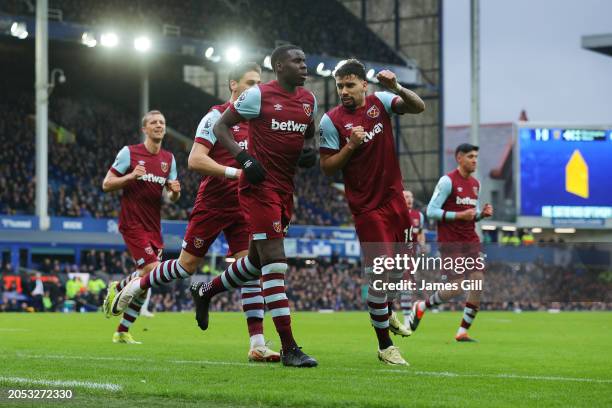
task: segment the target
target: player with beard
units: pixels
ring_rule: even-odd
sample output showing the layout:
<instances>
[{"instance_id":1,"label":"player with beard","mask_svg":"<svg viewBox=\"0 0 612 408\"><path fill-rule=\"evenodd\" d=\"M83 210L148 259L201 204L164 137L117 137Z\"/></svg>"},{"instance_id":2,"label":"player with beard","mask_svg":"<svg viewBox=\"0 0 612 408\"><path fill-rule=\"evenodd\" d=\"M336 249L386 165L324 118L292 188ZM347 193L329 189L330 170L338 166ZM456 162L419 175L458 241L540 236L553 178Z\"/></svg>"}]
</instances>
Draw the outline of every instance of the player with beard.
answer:
<instances>
[{"instance_id":1,"label":"player with beard","mask_svg":"<svg viewBox=\"0 0 612 408\"><path fill-rule=\"evenodd\" d=\"M347 200L354 219L356 231L363 248L369 243L380 243L389 244L406 242L405 235L410 225L403 196L402 176L395 150L391 119L393 114L420 113L425 109L425 104L417 94L400 86L393 72L385 70L377 74L378 82L391 92L377 92L367 96L368 85L364 65L351 58L334 73L337 89L342 103L322 116L320 127L321 141L320 145L321 167L326 176L342 170ZM401 325L393 312L386 292L378 290L370 283L367 298L370 319L378 339L378 358L386 364L395 365L408 365L389 337L390 321L398 325L392 329L403 335L410 335L409 331Z\"/></svg>"}]
</instances>

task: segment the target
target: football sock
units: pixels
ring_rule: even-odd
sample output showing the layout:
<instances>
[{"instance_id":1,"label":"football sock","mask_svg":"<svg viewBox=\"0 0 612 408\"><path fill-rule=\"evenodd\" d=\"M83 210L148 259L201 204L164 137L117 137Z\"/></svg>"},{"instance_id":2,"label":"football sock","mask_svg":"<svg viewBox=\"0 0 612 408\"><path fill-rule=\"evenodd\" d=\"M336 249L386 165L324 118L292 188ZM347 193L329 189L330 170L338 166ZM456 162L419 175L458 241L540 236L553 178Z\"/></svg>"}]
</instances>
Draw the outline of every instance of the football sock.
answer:
<instances>
[{"instance_id":1,"label":"football sock","mask_svg":"<svg viewBox=\"0 0 612 408\"><path fill-rule=\"evenodd\" d=\"M428 299L425 302L424 306L428 309L439 305L443 303L444 303L441 298L438 290L434 294L430 295ZM418 306L423 310L423 305L422 303Z\"/></svg>"},{"instance_id":2,"label":"football sock","mask_svg":"<svg viewBox=\"0 0 612 408\"><path fill-rule=\"evenodd\" d=\"M379 345L379 349L382 350L387 348L393 344L389 335L389 306L387 302L386 294L375 293L371 293L372 289L370 286L367 297L368 310L370 315L370 319L375 331Z\"/></svg>"},{"instance_id":3,"label":"football sock","mask_svg":"<svg viewBox=\"0 0 612 408\"><path fill-rule=\"evenodd\" d=\"M140 275L138 271L134 271L122 280L116 283L116 290L119 291L123 289L130 281L136 278Z\"/></svg>"},{"instance_id":4,"label":"football sock","mask_svg":"<svg viewBox=\"0 0 612 408\"><path fill-rule=\"evenodd\" d=\"M256 346L265 345L265 341L263 335L264 303L261 286L259 280L253 280L245 283L241 288L241 300L242 308L247 320L247 325L251 343L251 348Z\"/></svg>"},{"instance_id":5,"label":"football sock","mask_svg":"<svg viewBox=\"0 0 612 408\"><path fill-rule=\"evenodd\" d=\"M284 276L288 268L287 262L275 262L262 266L261 270L262 276L262 285L265 302L269 310L280 338L283 350L286 351L297 346L292 334L289 302L285 292Z\"/></svg>"},{"instance_id":6,"label":"football sock","mask_svg":"<svg viewBox=\"0 0 612 408\"><path fill-rule=\"evenodd\" d=\"M237 260L228 267L221 275L217 276L210 281L204 284L203 290L210 298L220 293L238 288L250 282L258 279L261 274L261 270L255 267L250 261L247 256Z\"/></svg>"},{"instance_id":7,"label":"football sock","mask_svg":"<svg viewBox=\"0 0 612 408\"><path fill-rule=\"evenodd\" d=\"M169 260L162 262L150 272L140 278L140 288L145 291L152 287L158 287L168 285L174 280L187 278L191 275L179 264L178 260Z\"/></svg>"},{"instance_id":8,"label":"football sock","mask_svg":"<svg viewBox=\"0 0 612 408\"><path fill-rule=\"evenodd\" d=\"M144 293L143 296L135 298L128 306L125 311L123 315L119 325L116 331L119 332L128 332L131 326L138 317L141 309L144 302Z\"/></svg>"},{"instance_id":9,"label":"football sock","mask_svg":"<svg viewBox=\"0 0 612 408\"><path fill-rule=\"evenodd\" d=\"M462 320L460 326L458 330L457 335L465 334L471 326L478 312L478 307L468 302L465 306Z\"/></svg>"},{"instance_id":10,"label":"football sock","mask_svg":"<svg viewBox=\"0 0 612 408\"><path fill-rule=\"evenodd\" d=\"M400 300L400 305L405 322L411 310L412 305L410 292L406 291L402 292L401 291Z\"/></svg>"}]
</instances>

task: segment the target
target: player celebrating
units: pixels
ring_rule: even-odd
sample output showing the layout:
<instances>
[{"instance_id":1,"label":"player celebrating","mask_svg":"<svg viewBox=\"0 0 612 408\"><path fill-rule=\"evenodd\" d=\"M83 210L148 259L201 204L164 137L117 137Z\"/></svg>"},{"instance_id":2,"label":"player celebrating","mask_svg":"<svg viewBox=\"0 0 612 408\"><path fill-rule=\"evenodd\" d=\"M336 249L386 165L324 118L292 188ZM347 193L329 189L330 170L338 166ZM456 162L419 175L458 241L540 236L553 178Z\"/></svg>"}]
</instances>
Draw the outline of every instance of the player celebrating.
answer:
<instances>
[{"instance_id":1,"label":"player celebrating","mask_svg":"<svg viewBox=\"0 0 612 408\"><path fill-rule=\"evenodd\" d=\"M292 214L293 177L296 165L311 166L316 163L316 155L313 149L303 149L305 139L312 141L316 111L316 99L312 93L302 88L307 76L305 56L302 50L292 45L285 45L275 49L271 56L271 62L278 80L249 88L220 117L213 128L213 132L218 140L240 164L243 171L240 178L239 201L248 224L251 240L247 256L239 259L224 271L221 275L206 283L197 283L192 286L192 294L196 307L196 320L202 331L208 328L209 315L208 310L211 299L217 294L242 286L262 276L263 284L263 295L282 343L281 360L285 366L312 367L317 365L316 360L303 353L293 338L289 308L284 286L284 274L288 268L284 252L284 235ZM118 302L118 311L150 284L156 285L190 275L180 261L166 261L150 274L150 279L142 278L139 286L131 284L124 289L125 294ZM231 129L244 120L249 120L249 154L234 139Z\"/></svg>"},{"instance_id":2,"label":"player celebrating","mask_svg":"<svg viewBox=\"0 0 612 408\"><path fill-rule=\"evenodd\" d=\"M119 223L119 228L126 245L136 264L138 269L120 282L111 282L108 294L102 307L107 317L111 315L110 307L117 292L123 289L128 282L138 276L145 275L159 265L163 248L163 241L161 233L161 201L164 188L168 189L168 198L175 203L180 197L180 184L177 178L176 162L173 154L160 147L166 132L165 118L160 111L152 110L142 118L142 130L145 135L144 143L122 147L105 177L102 188L104 192L123 190ZM113 337L113 343L140 344L129 334L129 329L139 315L147 293L143 291L141 295L131 300Z\"/></svg>"},{"instance_id":3,"label":"player celebrating","mask_svg":"<svg viewBox=\"0 0 612 408\"><path fill-rule=\"evenodd\" d=\"M413 254L416 254L425 250L424 215L420 211L413 209L414 199L412 192L408 190L404 190L403 194L408 210L408 214L410 221L410 228L407 232L406 239L414 244L413 250ZM411 309L411 293L408 291L402 291L400 295L400 304L404 319L404 325L410 327L409 316Z\"/></svg>"},{"instance_id":4,"label":"player celebrating","mask_svg":"<svg viewBox=\"0 0 612 408\"><path fill-rule=\"evenodd\" d=\"M213 106L200 122L196 132L195 141L188 160L189 169L196 171L204 176L201 182L183 242L183 249L174 264L182 266L189 275L194 273L218 235L223 232L229 245L230 255L238 258L246 255L249 241L248 228L238 202L238 179L242 171L236 168L238 164L230 154L219 144L213 131L213 126L221 115L244 90L260 82L261 69L257 63L247 62L236 66L230 70L228 83L231 93L230 100L223 105ZM255 279L244 286L241 293L243 308L246 315L251 345L248 355L249 361L270 362L280 362L280 355L267 347L263 335L264 306L259 280ZM142 278L143 283L133 284L136 289L144 290L152 284L165 283L165 278L160 267L156 274ZM240 123L232 128L234 136L241 146L247 147L248 124Z\"/></svg>"},{"instance_id":5,"label":"player celebrating","mask_svg":"<svg viewBox=\"0 0 612 408\"><path fill-rule=\"evenodd\" d=\"M358 60L350 59L335 72L336 85L342 104L323 115L320 126L321 140L320 149L322 170L327 175L331 175L342 169L344 178L346 195L355 223L356 231L361 244L377 242L386 243L405 242L405 235L410 225L403 196L402 177L395 151L391 120L391 114L421 113L426 105L415 93L400 86L393 72L385 70L377 74L378 82L392 92L379 92L366 96L368 85L365 68ZM381 361L393 365L403 365L407 364L389 337L390 315L393 321L392 330L403 335L411 334L390 311L391 304L385 292L377 291L370 285L367 296L371 322L374 327L379 347L378 356Z\"/></svg>"},{"instance_id":6,"label":"player celebrating","mask_svg":"<svg viewBox=\"0 0 612 408\"><path fill-rule=\"evenodd\" d=\"M471 175L476 171L479 147L465 143L456 147L455 156L459 166L454 170L440 178L427 209L427 216L432 219L438 220L438 240L441 258L471 257L475 259L480 256L480 241L475 228L475 222L493 215L493 207L489 204L485 204L481 211L478 205L478 196L480 189L480 182ZM426 310L441 304L462 293L460 286L457 290L441 290L434 293L425 301L415 302L409 317L412 330L416 329ZM459 342L472 342L476 341L468 335L468 331L478 312L480 302L481 290L469 290L463 316L455 338ZM483 270L476 268L470 274L470 279L482 282L483 278ZM462 274L453 275L454 280L463 278Z\"/></svg>"}]
</instances>

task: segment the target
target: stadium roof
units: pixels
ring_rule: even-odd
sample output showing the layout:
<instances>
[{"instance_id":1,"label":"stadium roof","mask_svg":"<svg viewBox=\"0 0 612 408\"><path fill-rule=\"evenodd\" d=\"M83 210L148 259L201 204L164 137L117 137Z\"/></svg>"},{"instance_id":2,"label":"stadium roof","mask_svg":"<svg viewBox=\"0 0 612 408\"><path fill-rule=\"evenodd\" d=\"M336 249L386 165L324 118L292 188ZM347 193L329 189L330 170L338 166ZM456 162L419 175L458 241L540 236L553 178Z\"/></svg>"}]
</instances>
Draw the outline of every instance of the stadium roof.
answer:
<instances>
[{"instance_id":1,"label":"stadium roof","mask_svg":"<svg viewBox=\"0 0 612 408\"><path fill-rule=\"evenodd\" d=\"M601 53L608 56L612 56L612 33L607 34L592 35L582 36L582 48Z\"/></svg>"}]
</instances>

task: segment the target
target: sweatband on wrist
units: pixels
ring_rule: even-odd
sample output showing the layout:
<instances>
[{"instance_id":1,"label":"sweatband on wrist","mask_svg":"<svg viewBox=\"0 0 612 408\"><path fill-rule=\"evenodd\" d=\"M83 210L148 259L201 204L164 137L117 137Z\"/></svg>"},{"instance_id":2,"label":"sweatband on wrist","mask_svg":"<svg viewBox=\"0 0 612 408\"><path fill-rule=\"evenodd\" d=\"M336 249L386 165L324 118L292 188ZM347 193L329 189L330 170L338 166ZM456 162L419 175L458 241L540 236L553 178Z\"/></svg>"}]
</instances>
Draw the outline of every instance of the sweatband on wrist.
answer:
<instances>
[{"instance_id":1,"label":"sweatband on wrist","mask_svg":"<svg viewBox=\"0 0 612 408\"><path fill-rule=\"evenodd\" d=\"M230 167L229 166L225 168L225 177L228 178L232 179L236 177L238 171L236 168Z\"/></svg>"}]
</instances>

